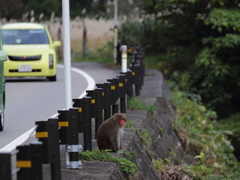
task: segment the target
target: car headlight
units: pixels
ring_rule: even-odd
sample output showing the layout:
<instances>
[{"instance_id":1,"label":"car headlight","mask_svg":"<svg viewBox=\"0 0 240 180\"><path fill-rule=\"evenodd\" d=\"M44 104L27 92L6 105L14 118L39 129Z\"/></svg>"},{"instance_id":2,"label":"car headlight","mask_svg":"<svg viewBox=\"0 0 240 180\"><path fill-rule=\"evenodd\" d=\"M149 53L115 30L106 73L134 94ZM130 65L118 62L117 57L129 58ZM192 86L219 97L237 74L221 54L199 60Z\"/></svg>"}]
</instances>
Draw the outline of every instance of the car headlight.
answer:
<instances>
[{"instance_id":1,"label":"car headlight","mask_svg":"<svg viewBox=\"0 0 240 180\"><path fill-rule=\"evenodd\" d=\"M54 67L53 59L53 55L51 54L49 54L49 69L53 69Z\"/></svg>"}]
</instances>

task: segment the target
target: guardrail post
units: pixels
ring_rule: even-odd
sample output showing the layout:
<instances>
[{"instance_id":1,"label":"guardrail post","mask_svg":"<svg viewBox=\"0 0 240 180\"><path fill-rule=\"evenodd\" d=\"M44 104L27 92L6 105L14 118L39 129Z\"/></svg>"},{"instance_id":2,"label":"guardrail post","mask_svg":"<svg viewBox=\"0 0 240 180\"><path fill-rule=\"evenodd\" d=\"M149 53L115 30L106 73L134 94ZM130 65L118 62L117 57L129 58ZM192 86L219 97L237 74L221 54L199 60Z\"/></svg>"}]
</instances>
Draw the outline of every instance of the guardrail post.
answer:
<instances>
[{"instance_id":1,"label":"guardrail post","mask_svg":"<svg viewBox=\"0 0 240 180\"><path fill-rule=\"evenodd\" d=\"M140 88L141 88L144 82L145 69L144 66L144 54L143 49L142 47L138 47L137 49L137 53L135 57L135 61L137 65L138 63L139 67L140 81L139 85L140 83Z\"/></svg>"},{"instance_id":2,"label":"guardrail post","mask_svg":"<svg viewBox=\"0 0 240 180\"><path fill-rule=\"evenodd\" d=\"M104 93L104 102L105 106L104 111L104 116L105 120L111 117L111 110L110 95L110 90L111 92L110 88L111 84L110 82L106 82L105 84L104 82L104 89L103 87Z\"/></svg>"},{"instance_id":3,"label":"guardrail post","mask_svg":"<svg viewBox=\"0 0 240 180\"><path fill-rule=\"evenodd\" d=\"M122 44L121 46L121 41L118 41L116 49L117 49L117 63L115 64L120 65L121 65L121 54L122 56L121 52L121 48Z\"/></svg>"},{"instance_id":4,"label":"guardrail post","mask_svg":"<svg viewBox=\"0 0 240 180\"><path fill-rule=\"evenodd\" d=\"M118 113L119 107L119 100L118 87L119 79L120 78L116 77L112 79L108 79L107 81L111 83L110 88L110 103L112 106L112 115L116 113Z\"/></svg>"},{"instance_id":5,"label":"guardrail post","mask_svg":"<svg viewBox=\"0 0 240 180\"><path fill-rule=\"evenodd\" d=\"M128 58L129 58L133 59L136 52L136 50L134 46L129 46L128 44L127 49L127 54Z\"/></svg>"},{"instance_id":6,"label":"guardrail post","mask_svg":"<svg viewBox=\"0 0 240 180\"><path fill-rule=\"evenodd\" d=\"M122 74L126 74L125 85L126 83L125 88L127 96L131 98L132 96L133 98L133 83L132 79L133 73L132 75L132 70L128 69L126 73L120 73Z\"/></svg>"},{"instance_id":7,"label":"guardrail post","mask_svg":"<svg viewBox=\"0 0 240 180\"><path fill-rule=\"evenodd\" d=\"M102 92L103 97L102 104L104 111L104 118L105 120L111 117L111 111L110 96L110 88L111 84L110 82L106 82L103 84L96 84L96 86L103 89L103 94Z\"/></svg>"},{"instance_id":8,"label":"guardrail post","mask_svg":"<svg viewBox=\"0 0 240 180\"><path fill-rule=\"evenodd\" d=\"M132 81L133 79L133 83L135 86L135 96L139 96L140 94L141 84L140 86L141 82L140 78L140 74L139 70L140 72L139 66L140 68L140 61L135 61L131 68L133 77Z\"/></svg>"},{"instance_id":9,"label":"guardrail post","mask_svg":"<svg viewBox=\"0 0 240 180\"><path fill-rule=\"evenodd\" d=\"M42 166L43 162L42 161L43 151L42 147L43 149L43 144L42 142L34 141L30 143L31 148L32 162L32 174L34 178L31 179L36 180L41 180L43 178L42 173Z\"/></svg>"},{"instance_id":10,"label":"guardrail post","mask_svg":"<svg viewBox=\"0 0 240 180\"><path fill-rule=\"evenodd\" d=\"M30 169L32 165L31 159L31 155L30 146L18 146L17 149L19 152L17 154L17 159L16 164L17 168L20 168L18 172L17 173L17 178L18 180L31 179L31 173Z\"/></svg>"},{"instance_id":11,"label":"guardrail post","mask_svg":"<svg viewBox=\"0 0 240 180\"><path fill-rule=\"evenodd\" d=\"M78 134L79 130L79 117L78 108L72 108L69 110L59 110L58 123L59 128L60 126L59 132L60 140L60 144L66 144L66 168L71 169L78 169L82 167L82 162L78 160L78 152L82 152L82 146L78 144L79 142Z\"/></svg>"},{"instance_id":12,"label":"guardrail post","mask_svg":"<svg viewBox=\"0 0 240 180\"><path fill-rule=\"evenodd\" d=\"M79 133L83 133L84 131L84 123L85 125L84 120L82 117L82 101L84 100L80 99L73 99L73 107L74 107L78 108L79 118L79 128L78 126Z\"/></svg>"},{"instance_id":13,"label":"guardrail post","mask_svg":"<svg viewBox=\"0 0 240 180\"><path fill-rule=\"evenodd\" d=\"M12 180L12 176L11 171L12 171L11 162L11 153L7 153L1 152L0 155L0 174L1 180Z\"/></svg>"},{"instance_id":14,"label":"guardrail post","mask_svg":"<svg viewBox=\"0 0 240 180\"><path fill-rule=\"evenodd\" d=\"M101 88L97 88L95 89L96 93L96 99L97 113L95 121L96 125L95 126L95 137L96 137L99 126L101 125L103 121L102 118L102 113L103 107L102 109L103 94L103 89Z\"/></svg>"},{"instance_id":15,"label":"guardrail post","mask_svg":"<svg viewBox=\"0 0 240 180\"><path fill-rule=\"evenodd\" d=\"M92 124L91 120L90 111L91 97L85 96L83 99L83 116L82 116L85 120L85 125L84 140L85 146L84 144L84 149L85 151L89 150L92 151Z\"/></svg>"},{"instance_id":16,"label":"guardrail post","mask_svg":"<svg viewBox=\"0 0 240 180\"><path fill-rule=\"evenodd\" d=\"M91 112L90 113L90 117L95 118L97 114L96 98L96 91L94 90L87 90L86 93L87 91L87 96L90 97L91 97L91 102L90 100L91 104L90 102L91 109L90 107Z\"/></svg>"},{"instance_id":17,"label":"guardrail post","mask_svg":"<svg viewBox=\"0 0 240 180\"><path fill-rule=\"evenodd\" d=\"M45 121L38 121L34 123L39 126L37 127L36 132L36 138L43 143L43 157L42 159L44 164L50 164L51 166L51 180L61 180L61 173L60 158L59 141L58 122L58 118L52 118Z\"/></svg>"},{"instance_id":18,"label":"guardrail post","mask_svg":"<svg viewBox=\"0 0 240 180\"><path fill-rule=\"evenodd\" d=\"M127 100L126 96L127 86L126 87L127 83L127 78L126 74L120 74L119 78L118 89L119 89L118 94L120 95L118 95L120 99L120 112L122 113L126 113L126 108L127 110L126 106Z\"/></svg>"},{"instance_id":19,"label":"guardrail post","mask_svg":"<svg viewBox=\"0 0 240 180\"><path fill-rule=\"evenodd\" d=\"M69 142L70 136L70 132L71 134L69 127L68 129L69 125L69 118L70 120L69 114L69 110L59 110L58 113L59 113L58 116L58 126L60 127L59 130L59 143L62 144L66 144Z\"/></svg>"},{"instance_id":20,"label":"guardrail post","mask_svg":"<svg viewBox=\"0 0 240 180\"><path fill-rule=\"evenodd\" d=\"M78 108L71 108L70 111L69 128L71 133L70 135L69 142L67 146L67 150L69 157L69 165L67 162L67 167L73 169L77 169L82 168L82 162L78 160L78 153L82 151L82 145L79 144L79 139L78 135L79 129L79 121L80 117L78 112Z\"/></svg>"},{"instance_id":21,"label":"guardrail post","mask_svg":"<svg viewBox=\"0 0 240 180\"><path fill-rule=\"evenodd\" d=\"M87 92L87 96L90 96L92 98L91 101L91 107L92 111L91 113L91 117L95 119L95 140L97 136L97 131L102 122L102 90L101 88L97 88L94 90L88 90Z\"/></svg>"},{"instance_id":22,"label":"guardrail post","mask_svg":"<svg viewBox=\"0 0 240 180\"><path fill-rule=\"evenodd\" d=\"M20 169L17 173L17 179L20 180L24 180L28 179L35 180L42 180L42 143L40 142L32 142L31 145L19 146L17 146L17 150L19 150L18 154L17 155L17 160L16 164L17 168L21 168Z\"/></svg>"},{"instance_id":23,"label":"guardrail post","mask_svg":"<svg viewBox=\"0 0 240 180\"><path fill-rule=\"evenodd\" d=\"M81 127L79 128L80 132L83 132L84 134L84 151L90 150L91 152L92 150L92 125L90 113L91 113L90 107L91 101L91 97L85 96L84 98L80 99L73 99L74 103L73 102L73 107L77 107L78 108L78 112L80 112L80 117Z\"/></svg>"}]
</instances>

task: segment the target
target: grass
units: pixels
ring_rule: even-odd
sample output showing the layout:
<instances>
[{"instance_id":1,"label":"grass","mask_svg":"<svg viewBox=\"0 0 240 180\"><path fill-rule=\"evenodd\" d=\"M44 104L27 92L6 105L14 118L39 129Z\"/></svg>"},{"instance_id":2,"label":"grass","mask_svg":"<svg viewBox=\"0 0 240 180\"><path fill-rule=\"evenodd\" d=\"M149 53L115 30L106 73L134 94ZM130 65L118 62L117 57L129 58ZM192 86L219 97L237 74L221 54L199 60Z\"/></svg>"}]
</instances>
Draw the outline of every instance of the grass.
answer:
<instances>
[{"instance_id":1,"label":"grass","mask_svg":"<svg viewBox=\"0 0 240 180\"><path fill-rule=\"evenodd\" d=\"M127 103L127 107L131 109L142 110L146 110L152 114L152 116L155 110L156 110L156 106L154 104L150 104L144 103L139 97L136 97L129 99Z\"/></svg>"},{"instance_id":2,"label":"grass","mask_svg":"<svg viewBox=\"0 0 240 180\"><path fill-rule=\"evenodd\" d=\"M119 163L119 164L123 171L124 172L128 175L131 176L135 173L137 169L136 165L129 160L127 158L130 158L131 158L132 154L133 153L125 151L118 152L124 155L127 155L126 158L116 158L113 154L111 154L108 152L109 150L100 151L99 149L95 149L92 151L88 151L80 152L79 154L79 158L80 160L95 161L115 162Z\"/></svg>"}]
</instances>

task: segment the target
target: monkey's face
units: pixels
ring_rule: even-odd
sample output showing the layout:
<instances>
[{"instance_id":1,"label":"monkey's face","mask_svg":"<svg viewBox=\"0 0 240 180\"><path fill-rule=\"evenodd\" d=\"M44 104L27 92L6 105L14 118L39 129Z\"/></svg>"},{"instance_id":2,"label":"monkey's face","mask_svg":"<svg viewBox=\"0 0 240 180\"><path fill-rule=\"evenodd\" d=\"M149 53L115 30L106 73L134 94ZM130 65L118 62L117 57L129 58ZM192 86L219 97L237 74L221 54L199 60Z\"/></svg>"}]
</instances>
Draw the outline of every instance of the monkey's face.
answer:
<instances>
[{"instance_id":1,"label":"monkey's face","mask_svg":"<svg viewBox=\"0 0 240 180\"><path fill-rule=\"evenodd\" d=\"M119 123L120 127L123 127L125 124L125 120L126 122L125 118L121 118L120 120L119 118Z\"/></svg>"}]
</instances>

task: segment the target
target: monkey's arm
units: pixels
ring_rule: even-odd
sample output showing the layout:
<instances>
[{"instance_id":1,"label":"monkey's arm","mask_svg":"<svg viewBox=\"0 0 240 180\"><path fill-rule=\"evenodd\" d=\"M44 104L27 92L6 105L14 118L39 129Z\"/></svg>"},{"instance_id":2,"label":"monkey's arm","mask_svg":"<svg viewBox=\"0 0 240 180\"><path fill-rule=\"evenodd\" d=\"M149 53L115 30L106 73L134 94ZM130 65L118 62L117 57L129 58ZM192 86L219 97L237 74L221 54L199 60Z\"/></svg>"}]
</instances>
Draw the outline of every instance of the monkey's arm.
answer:
<instances>
[{"instance_id":1,"label":"monkey's arm","mask_svg":"<svg viewBox=\"0 0 240 180\"><path fill-rule=\"evenodd\" d=\"M120 145L119 149L123 150L121 149L123 149L122 142L122 138L120 138Z\"/></svg>"},{"instance_id":2,"label":"monkey's arm","mask_svg":"<svg viewBox=\"0 0 240 180\"><path fill-rule=\"evenodd\" d=\"M118 145L118 140L117 136L112 136L111 138L110 136L110 141L112 145L114 151L117 152L119 150Z\"/></svg>"}]
</instances>

